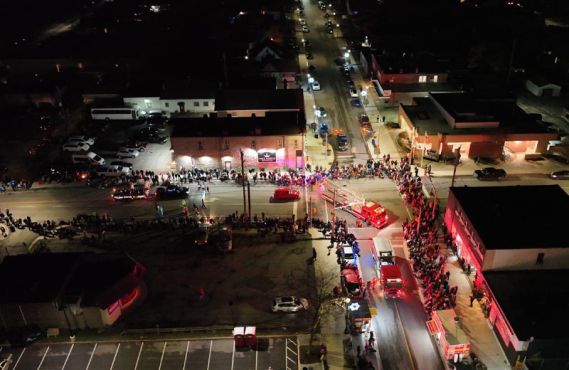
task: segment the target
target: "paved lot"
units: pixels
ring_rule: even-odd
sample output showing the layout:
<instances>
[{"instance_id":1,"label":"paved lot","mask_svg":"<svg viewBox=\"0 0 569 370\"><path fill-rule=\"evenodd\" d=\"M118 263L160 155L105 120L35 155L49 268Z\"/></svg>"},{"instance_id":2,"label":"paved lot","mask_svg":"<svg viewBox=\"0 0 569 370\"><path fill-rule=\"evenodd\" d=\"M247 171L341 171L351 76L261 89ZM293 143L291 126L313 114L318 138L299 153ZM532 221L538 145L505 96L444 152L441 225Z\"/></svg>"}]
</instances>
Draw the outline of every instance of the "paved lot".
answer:
<instances>
[{"instance_id":1,"label":"paved lot","mask_svg":"<svg viewBox=\"0 0 569 370\"><path fill-rule=\"evenodd\" d=\"M298 343L296 337L259 338L255 350L242 350L234 348L234 341L230 339L206 340L153 341L135 342L56 344L38 344L22 349L3 351L2 356L13 354L14 361L11 369L22 370L83 370L157 370L189 369L220 370L267 370L298 370Z\"/></svg>"}]
</instances>

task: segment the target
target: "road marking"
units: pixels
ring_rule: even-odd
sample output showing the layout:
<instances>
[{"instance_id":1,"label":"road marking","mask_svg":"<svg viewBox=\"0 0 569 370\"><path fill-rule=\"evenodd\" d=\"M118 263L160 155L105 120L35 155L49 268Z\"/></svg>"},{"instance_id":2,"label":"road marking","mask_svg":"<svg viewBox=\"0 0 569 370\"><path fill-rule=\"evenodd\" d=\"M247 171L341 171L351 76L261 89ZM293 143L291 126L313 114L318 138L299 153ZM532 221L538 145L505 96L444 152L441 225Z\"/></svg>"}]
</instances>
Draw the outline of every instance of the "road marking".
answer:
<instances>
[{"instance_id":1,"label":"road marking","mask_svg":"<svg viewBox=\"0 0 569 370\"><path fill-rule=\"evenodd\" d=\"M144 344L144 342L141 342L141 343L138 354L135 365L134 370L138 370L137 369L141 355Z\"/></svg>"},{"instance_id":2,"label":"road marking","mask_svg":"<svg viewBox=\"0 0 569 370\"><path fill-rule=\"evenodd\" d=\"M89 370L90 365L96 350L98 344L96 343L95 343L90 357L86 368L85 370Z\"/></svg>"},{"instance_id":3,"label":"road marking","mask_svg":"<svg viewBox=\"0 0 569 370\"><path fill-rule=\"evenodd\" d=\"M257 370L258 366L258 343L256 343L255 360L255 370Z\"/></svg>"},{"instance_id":4,"label":"road marking","mask_svg":"<svg viewBox=\"0 0 569 370\"><path fill-rule=\"evenodd\" d=\"M64 363L62 367L62 370L66 368L65 367L67 363L71 353L74 347L74 342L73 345L72 343L69 351L67 355Z\"/></svg>"},{"instance_id":5,"label":"road marking","mask_svg":"<svg viewBox=\"0 0 569 370\"><path fill-rule=\"evenodd\" d=\"M16 369L20 361L23 356L23 355L26 350L26 348L24 348L20 354L14 366L14 370Z\"/></svg>"},{"instance_id":6,"label":"road marking","mask_svg":"<svg viewBox=\"0 0 569 370\"><path fill-rule=\"evenodd\" d=\"M166 345L167 347L167 342L165 342L164 345L162 353L160 360L159 366L158 370L161 370L162 365L165 353Z\"/></svg>"},{"instance_id":7,"label":"road marking","mask_svg":"<svg viewBox=\"0 0 569 370\"><path fill-rule=\"evenodd\" d=\"M232 357L231 366L231 370L233 370L234 366L235 352L235 341L233 341Z\"/></svg>"},{"instance_id":8,"label":"road marking","mask_svg":"<svg viewBox=\"0 0 569 370\"><path fill-rule=\"evenodd\" d=\"M189 347L190 341L187 341L186 351L185 354L184 358L183 369L181 370L185 370L186 369L186 365L188 356Z\"/></svg>"},{"instance_id":9,"label":"road marking","mask_svg":"<svg viewBox=\"0 0 569 370\"><path fill-rule=\"evenodd\" d=\"M209 353L207 366L207 370L209 370L211 358L212 349L213 345L213 340L211 340L210 343L210 348Z\"/></svg>"},{"instance_id":10,"label":"road marking","mask_svg":"<svg viewBox=\"0 0 569 370\"><path fill-rule=\"evenodd\" d=\"M46 350L37 368L39 370L41 367L49 350L50 347L48 346L46 349Z\"/></svg>"},{"instance_id":11,"label":"road marking","mask_svg":"<svg viewBox=\"0 0 569 370\"><path fill-rule=\"evenodd\" d=\"M112 361L111 366L109 370L112 370L114 366L118 352L120 348L120 343L118 343L114 356Z\"/></svg>"}]
</instances>

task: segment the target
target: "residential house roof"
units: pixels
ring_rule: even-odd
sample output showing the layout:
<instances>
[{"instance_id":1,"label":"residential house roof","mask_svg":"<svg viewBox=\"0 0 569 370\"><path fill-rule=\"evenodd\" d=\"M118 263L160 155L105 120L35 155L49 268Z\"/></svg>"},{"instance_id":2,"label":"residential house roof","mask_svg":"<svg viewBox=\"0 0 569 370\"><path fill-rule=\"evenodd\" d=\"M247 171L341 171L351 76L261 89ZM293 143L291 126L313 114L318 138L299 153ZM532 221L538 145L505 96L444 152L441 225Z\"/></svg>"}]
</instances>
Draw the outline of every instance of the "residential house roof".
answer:
<instances>
[{"instance_id":1,"label":"residential house roof","mask_svg":"<svg viewBox=\"0 0 569 370\"><path fill-rule=\"evenodd\" d=\"M280 89L278 90L226 90L218 91L215 104L215 110L220 111L245 110L291 110L298 111L302 110L304 106L303 93L302 89Z\"/></svg>"}]
</instances>

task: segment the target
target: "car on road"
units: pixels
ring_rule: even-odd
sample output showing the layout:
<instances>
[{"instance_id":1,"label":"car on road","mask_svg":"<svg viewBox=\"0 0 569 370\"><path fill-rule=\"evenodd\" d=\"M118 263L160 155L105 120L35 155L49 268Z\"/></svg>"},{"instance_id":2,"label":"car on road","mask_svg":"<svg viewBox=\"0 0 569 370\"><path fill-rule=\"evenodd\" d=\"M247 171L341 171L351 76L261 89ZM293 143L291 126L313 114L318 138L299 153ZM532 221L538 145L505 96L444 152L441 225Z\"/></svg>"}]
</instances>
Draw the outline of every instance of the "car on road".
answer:
<instances>
[{"instance_id":1,"label":"car on road","mask_svg":"<svg viewBox=\"0 0 569 370\"><path fill-rule=\"evenodd\" d=\"M72 136L68 138L66 143L84 143L91 146L94 145L95 141L95 139L90 137L84 136Z\"/></svg>"},{"instance_id":2,"label":"car on road","mask_svg":"<svg viewBox=\"0 0 569 370\"><path fill-rule=\"evenodd\" d=\"M118 200L127 201L139 199L146 199L146 197L144 189L140 187L135 187L134 189L128 188L114 188L111 195L114 201Z\"/></svg>"},{"instance_id":3,"label":"car on road","mask_svg":"<svg viewBox=\"0 0 569 370\"><path fill-rule=\"evenodd\" d=\"M321 87L318 81L316 80L314 80L312 84L312 87L313 91L320 91L321 89Z\"/></svg>"},{"instance_id":4,"label":"car on road","mask_svg":"<svg viewBox=\"0 0 569 370\"><path fill-rule=\"evenodd\" d=\"M357 256L352 247L348 245L345 245L341 247L340 252L340 256L342 261L347 264L356 266L357 264L356 260Z\"/></svg>"},{"instance_id":5,"label":"car on road","mask_svg":"<svg viewBox=\"0 0 569 370\"><path fill-rule=\"evenodd\" d=\"M315 115L320 118L324 118L327 117L327 113L324 107L318 107L315 111Z\"/></svg>"},{"instance_id":6,"label":"car on road","mask_svg":"<svg viewBox=\"0 0 569 370\"><path fill-rule=\"evenodd\" d=\"M288 188L282 187L284 188L278 188L274 190L274 194L270 197L270 202L278 202L295 201L300 199L300 193L299 191L295 189Z\"/></svg>"},{"instance_id":7,"label":"car on road","mask_svg":"<svg viewBox=\"0 0 569 370\"><path fill-rule=\"evenodd\" d=\"M155 198L159 200L173 199L186 198L188 195L188 187L182 187L175 185L168 185L164 186L157 187L154 193Z\"/></svg>"},{"instance_id":8,"label":"car on road","mask_svg":"<svg viewBox=\"0 0 569 370\"><path fill-rule=\"evenodd\" d=\"M370 120L368 115L364 113L363 113L359 115L359 121L360 125L370 125Z\"/></svg>"},{"instance_id":9,"label":"car on road","mask_svg":"<svg viewBox=\"0 0 569 370\"><path fill-rule=\"evenodd\" d=\"M309 306L307 298L298 298L295 296L283 296L281 297L274 297L271 308L272 312L296 312L304 310L307 310Z\"/></svg>"},{"instance_id":10,"label":"car on road","mask_svg":"<svg viewBox=\"0 0 569 370\"><path fill-rule=\"evenodd\" d=\"M360 108L363 106L361 101L358 97L357 99L352 99L350 103L351 103L352 106Z\"/></svg>"},{"instance_id":11,"label":"car on road","mask_svg":"<svg viewBox=\"0 0 569 370\"><path fill-rule=\"evenodd\" d=\"M506 171L502 169L498 169L493 167L487 167L479 170L475 170L473 176L480 180L497 180L502 179L506 177Z\"/></svg>"},{"instance_id":12,"label":"car on road","mask_svg":"<svg viewBox=\"0 0 569 370\"><path fill-rule=\"evenodd\" d=\"M357 90L355 88L351 88L349 91L350 93L350 97L355 98L357 98L359 96Z\"/></svg>"},{"instance_id":13,"label":"car on road","mask_svg":"<svg viewBox=\"0 0 569 370\"><path fill-rule=\"evenodd\" d=\"M552 179L565 180L569 180L569 170L560 170L562 171L558 171L552 172L551 171L550 176Z\"/></svg>"},{"instance_id":14,"label":"car on road","mask_svg":"<svg viewBox=\"0 0 569 370\"><path fill-rule=\"evenodd\" d=\"M337 149L340 151L347 151L349 148L348 137L345 135L338 135L337 138Z\"/></svg>"},{"instance_id":15,"label":"car on road","mask_svg":"<svg viewBox=\"0 0 569 370\"><path fill-rule=\"evenodd\" d=\"M303 27L302 25L302 32L305 33L309 33L310 31L308 27L304 25Z\"/></svg>"},{"instance_id":16,"label":"car on road","mask_svg":"<svg viewBox=\"0 0 569 370\"><path fill-rule=\"evenodd\" d=\"M76 142L74 143L67 143L62 146L62 150L68 152L76 152L85 151L89 150L90 146L88 144L80 142Z\"/></svg>"},{"instance_id":17,"label":"car on road","mask_svg":"<svg viewBox=\"0 0 569 370\"><path fill-rule=\"evenodd\" d=\"M193 241L193 245L196 246L207 246L209 241L209 233L208 229L204 228L199 228L192 233Z\"/></svg>"}]
</instances>

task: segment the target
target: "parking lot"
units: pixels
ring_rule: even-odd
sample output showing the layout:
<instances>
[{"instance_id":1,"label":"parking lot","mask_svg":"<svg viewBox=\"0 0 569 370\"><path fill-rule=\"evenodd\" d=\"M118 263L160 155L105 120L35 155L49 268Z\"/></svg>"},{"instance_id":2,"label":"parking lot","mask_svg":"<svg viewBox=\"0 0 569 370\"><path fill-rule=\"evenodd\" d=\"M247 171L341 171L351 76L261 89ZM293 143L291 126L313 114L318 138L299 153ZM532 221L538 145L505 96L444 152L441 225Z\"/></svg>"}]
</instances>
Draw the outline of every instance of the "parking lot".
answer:
<instances>
[{"instance_id":1,"label":"parking lot","mask_svg":"<svg viewBox=\"0 0 569 370\"><path fill-rule=\"evenodd\" d=\"M90 343L38 344L22 349L2 350L2 357L6 357L10 353L14 354L11 369L26 370L36 369L41 370L83 370L126 370L130 369L145 370L160 370L189 369L220 370L224 369L237 370L267 370L298 370L298 343L296 337L263 338L258 338L256 348L251 350L235 348L233 339L154 341L106 342Z\"/></svg>"}]
</instances>

